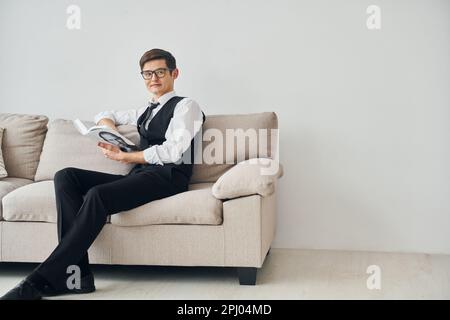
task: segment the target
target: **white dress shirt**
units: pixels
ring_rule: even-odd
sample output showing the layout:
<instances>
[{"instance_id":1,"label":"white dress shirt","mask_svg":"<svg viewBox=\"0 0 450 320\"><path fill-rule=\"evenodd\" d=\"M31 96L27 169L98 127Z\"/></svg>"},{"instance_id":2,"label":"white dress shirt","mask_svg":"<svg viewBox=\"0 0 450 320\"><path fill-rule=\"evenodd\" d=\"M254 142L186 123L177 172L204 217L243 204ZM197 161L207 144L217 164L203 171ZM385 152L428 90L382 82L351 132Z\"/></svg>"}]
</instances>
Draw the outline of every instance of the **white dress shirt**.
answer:
<instances>
[{"instance_id":1,"label":"white dress shirt","mask_svg":"<svg viewBox=\"0 0 450 320\"><path fill-rule=\"evenodd\" d=\"M200 131L203 120L203 115L200 107L197 102L189 98L185 98L178 102L174 110L173 116L169 124L165 134L166 141L159 145L154 145L144 150L144 157L145 161L151 164L157 164L162 165L165 163L174 163L180 159L183 153L189 148L192 138ZM137 120L146 110L148 106L144 106L137 109L133 109L120 111L105 111L101 112L95 116L94 120L96 124L103 118L111 119L117 125L122 125L129 124L137 126ZM176 95L174 90L163 95L158 99L151 99L152 103L160 102L159 106L153 109L150 117L145 126L146 129L150 121L165 104L169 100Z\"/></svg>"}]
</instances>

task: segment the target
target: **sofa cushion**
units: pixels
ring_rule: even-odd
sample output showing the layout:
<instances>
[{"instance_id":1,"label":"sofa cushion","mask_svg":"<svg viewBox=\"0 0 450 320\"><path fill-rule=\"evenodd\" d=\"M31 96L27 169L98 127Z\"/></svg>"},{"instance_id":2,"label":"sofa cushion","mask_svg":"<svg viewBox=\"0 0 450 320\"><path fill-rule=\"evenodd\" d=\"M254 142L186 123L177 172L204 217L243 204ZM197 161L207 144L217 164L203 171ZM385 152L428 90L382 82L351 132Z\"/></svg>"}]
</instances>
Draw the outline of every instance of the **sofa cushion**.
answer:
<instances>
[{"instance_id":1,"label":"sofa cushion","mask_svg":"<svg viewBox=\"0 0 450 320\"><path fill-rule=\"evenodd\" d=\"M2 219L3 205L3 198L8 194L14 190L23 186L33 183L33 181L29 179L11 177L7 177L0 180L0 220Z\"/></svg>"},{"instance_id":2,"label":"sofa cushion","mask_svg":"<svg viewBox=\"0 0 450 320\"><path fill-rule=\"evenodd\" d=\"M212 188L212 194L218 199L224 200L229 199L256 194L258 194L264 197L271 195L275 190L276 180L283 175L283 170L281 164L275 160L267 158L254 158L240 162L221 176L214 184Z\"/></svg>"},{"instance_id":3,"label":"sofa cushion","mask_svg":"<svg viewBox=\"0 0 450 320\"><path fill-rule=\"evenodd\" d=\"M222 201L218 200L212 196L211 191L212 183L201 183L197 184L190 184L188 191L168 197L150 202L134 209L116 214L111 217L111 223L120 226L138 226L156 224L189 224L218 225L222 223Z\"/></svg>"},{"instance_id":4,"label":"sofa cushion","mask_svg":"<svg viewBox=\"0 0 450 320\"><path fill-rule=\"evenodd\" d=\"M33 179L37 169L42 148L47 129L48 117L41 115L28 115L5 113L0 113L0 127L5 128L3 136L2 148L5 165L9 177L15 177L27 179Z\"/></svg>"},{"instance_id":5,"label":"sofa cushion","mask_svg":"<svg viewBox=\"0 0 450 320\"><path fill-rule=\"evenodd\" d=\"M71 120L55 119L48 126L48 132L44 144L38 168L35 177L35 181L52 180L57 171L66 167L74 167L108 173L117 174L127 174L132 168L133 164L125 164L120 162L105 158L101 150L93 139L82 135L75 129ZM119 132L138 145L139 137L135 126L131 125L118 126ZM95 122L84 121L87 127L93 126Z\"/></svg>"},{"instance_id":6,"label":"sofa cushion","mask_svg":"<svg viewBox=\"0 0 450 320\"><path fill-rule=\"evenodd\" d=\"M236 163L252 158L260 157L264 158L268 157L272 158L276 155L277 149L277 130L270 130L278 128L278 121L276 113L272 112L265 112L261 113L226 115L215 115L207 116L204 124L202 130L203 139L201 139L198 149L202 156L199 160L195 159L195 163L200 162L199 164L194 164L191 183L214 182ZM244 147L236 148L239 144L235 134L241 134L245 140L240 140L245 142ZM226 153L226 146L233 146L234 151ZM249 141L254 141L251 145Z\"/></svg>"},{"instance_id":7,"label":"sofa cushion","mask_svg":"<svg viewBox=\"0 0 450 320\"><path fill-rule=\"evenodd\" d=\"M32 183L16 189L6 195L3 199L3 218L7 221L28 221L51 222L55 223L57 220L56 205L53 187L53 181L45 181ZM25 198L28 201L24 201Z\"/></svg>"},{"instance_id":8,"label":"sofa cushion","mask_svg":"<svg viewBox=\"0 0 450 320\"><path fill-rule=\"evenodd\" d=\"M47 222L53 223L57 223L57 217L56 202L54 190L54 185L53 181L43 181L39 182L36 182L20 187L6 195L3 200L4 214L4 220L9 221ZM108 215L107 223L111 222ZM27 201L23 201L23 199L27 199Z\"/></svg>"},{"instance_id":9,"label":"sofa cushion","mask_svg":"<svg viewBox=\"0 0 450 320\"><path fill-rule=\"evenodd\" d=\"M128 226L154 224L170 224L174 223L197 224L221 224L222 220L222 202L214 198L211 194L212 183L207 184L198 184L189 186L189 191L162 199L153 201L137 208L110 216L109 216L112 223L123 226ZM17 189L9 193L4 197L3 202L4 211L3 212L4 220L9 221L36 221L56 223L57 219L57 215L53 181L46 181L36 182ZM22 200L27 198L27 202Z\"/></svg>"}]
</instances>

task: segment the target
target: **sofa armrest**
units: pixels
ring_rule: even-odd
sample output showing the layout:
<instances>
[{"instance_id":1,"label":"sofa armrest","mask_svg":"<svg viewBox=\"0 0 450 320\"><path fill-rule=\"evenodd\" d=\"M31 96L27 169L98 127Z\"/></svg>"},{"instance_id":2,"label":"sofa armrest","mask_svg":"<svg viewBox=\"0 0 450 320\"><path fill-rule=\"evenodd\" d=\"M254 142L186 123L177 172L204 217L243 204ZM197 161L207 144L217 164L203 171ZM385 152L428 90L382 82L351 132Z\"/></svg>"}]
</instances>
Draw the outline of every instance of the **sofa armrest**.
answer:
<instances>
[{"instance_id":1,"label":"sofa armrest","mask_svg":"<svg viewBox=\"0 0 450 320\"><path fill-rule=\"evenodd\" d=\"M212 188L212 193L215 198L222 200L233 199L239 197L258 194L264 197L271 195L275 189L275 183L277 179L282 177L283 173L283 169L281 165L278 161L268 158L255 158L243 161L232 167L220 177L214 184Z\"/></svg>"},{"instance_id":2,"label":"sofa armrest","mask_svg":"<svg viewBox=\"0 0 450 320\"><path fill-rule=\"evenodd\" d=\"M276 207L277 191L266 197L258 195L253 195L241 197L223 202L223 217L225 257L225 266L261 267L275 237L276 225Z\"/></svg>"}]
</instances>

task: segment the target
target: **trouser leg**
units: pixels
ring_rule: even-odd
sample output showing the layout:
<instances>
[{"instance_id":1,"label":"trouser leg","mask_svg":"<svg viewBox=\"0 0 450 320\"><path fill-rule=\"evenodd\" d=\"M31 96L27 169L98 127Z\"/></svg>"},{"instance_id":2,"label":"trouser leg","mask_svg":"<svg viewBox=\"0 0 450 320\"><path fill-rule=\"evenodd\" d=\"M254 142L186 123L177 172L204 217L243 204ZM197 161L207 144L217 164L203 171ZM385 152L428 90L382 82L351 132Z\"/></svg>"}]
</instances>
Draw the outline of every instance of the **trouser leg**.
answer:
<instances>
[{"instance_id":1,"label":"trouser leg","mask_svg":"<svg viewBox=\"0 0 450 320\"><path fill-rule=\"evenodd\" d=\"M62 240L72 226L84 201L83 196L87 193L89 189L96 185L116 181L124 176L104 173L76 168L65 168L57 172L54 177L54 187L56 199L57 215L57 223L58 243ZM77 264L80 268L82 276L90 273L88 254L86 252Z\"/></svg>"},{"instance_id":2,"label":"trouser leg","mask_svg":"<svg viewBox=\"0 0 450 320\"><path fill-rule=\"evenodd\" d=\"M103 227L106 221L107 215L116 213L132 209L156 199L160 199L181 192L180 188L172 184L157 173L152 172L148 173L141 173L128 176L123 176L121 179L108 183L96 185L89 189L74 221L71 228L69 229L53 252L35 271L54 285L61 283L61 281L67 278L67 268L72 265L76 265L83 257Z\"/></svg>"}]
</instances>

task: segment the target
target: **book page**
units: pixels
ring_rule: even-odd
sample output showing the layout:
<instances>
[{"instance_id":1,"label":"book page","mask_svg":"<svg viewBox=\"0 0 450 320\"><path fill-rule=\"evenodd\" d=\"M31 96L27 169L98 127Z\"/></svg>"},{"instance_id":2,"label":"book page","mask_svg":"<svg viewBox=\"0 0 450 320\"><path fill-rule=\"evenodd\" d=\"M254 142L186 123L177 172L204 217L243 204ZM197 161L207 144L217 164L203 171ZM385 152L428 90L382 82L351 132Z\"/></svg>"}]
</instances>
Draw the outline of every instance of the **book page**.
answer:
<instances>
[{"instance_id":1,"label":"book page","mask_svg":"<svg viewBox=\"0 0 450 320\"><path fill-rule=\"evenodd\" d=\"M139 147L137 146L130 140L118 132L107 126L94 126L88 129L86 127L83 122L78 119L73 121L74 125L80 133L86 136L90 137L94 140L111 144L119 147L123 152L140 151Z\"/></svg>"}]
</instances>

